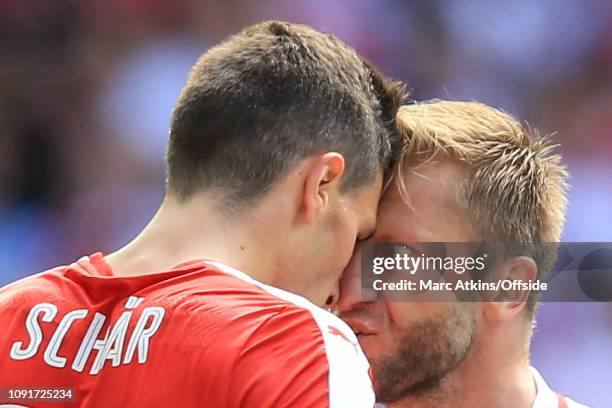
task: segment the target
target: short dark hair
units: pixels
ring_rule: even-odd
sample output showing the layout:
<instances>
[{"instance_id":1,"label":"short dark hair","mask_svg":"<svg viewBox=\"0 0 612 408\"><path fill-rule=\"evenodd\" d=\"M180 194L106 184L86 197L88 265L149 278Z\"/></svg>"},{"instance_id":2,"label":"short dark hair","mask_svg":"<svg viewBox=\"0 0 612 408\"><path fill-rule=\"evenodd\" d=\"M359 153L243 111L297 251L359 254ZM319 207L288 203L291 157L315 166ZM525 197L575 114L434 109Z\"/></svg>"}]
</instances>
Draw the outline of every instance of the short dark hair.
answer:
<instances>
[{"instance_id":1,"label":"short dark hair","mask_svg":"<svg viewBox=\"0 0 612 408\"><path fill-rule=\"evenodd\" d=\"M382 167L388 166L399 140L395 130L395 115L404 95L404 88L397 82L388 80L354 51L334 36L320 33L307 26L271 21L251 26L209 50L194 65L173 111L167 158L167 191L184 201L195 193L212 188L218 189L232 206L238 207L263 195L295 162L313 154L336 151L344 155L346 163L342 189L357 187L371 182Z\"/></svg>"}]
</instances>

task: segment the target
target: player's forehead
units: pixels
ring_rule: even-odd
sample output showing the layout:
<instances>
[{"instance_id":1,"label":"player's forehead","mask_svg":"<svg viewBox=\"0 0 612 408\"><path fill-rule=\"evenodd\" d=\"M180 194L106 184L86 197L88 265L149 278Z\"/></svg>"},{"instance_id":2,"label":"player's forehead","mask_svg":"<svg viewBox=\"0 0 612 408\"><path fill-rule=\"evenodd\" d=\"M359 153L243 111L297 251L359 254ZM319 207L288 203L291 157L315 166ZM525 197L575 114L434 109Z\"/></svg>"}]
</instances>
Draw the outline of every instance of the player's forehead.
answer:
<instances>
[{"instance_id":1,"label":"player's forehead","mask_svg":"<svg viewBox=\"0 0 612 408\"><path fill-rule=\"evenodd\" d=\"M398 241L426 242L430 241L451 240L457 230L464 228L468 222L465 210L461 202L460 196L462 185L466 179L466 172L462 166L450 160L438 160L421 167L408 169L404 174L404 184L408 202L400 192L397 182L392 183L382 196L378 211L378 220L376 232L376 236L383 240L392 239ZM443 238L447 233L450 238Z\"/></svg>"}]
</instances>

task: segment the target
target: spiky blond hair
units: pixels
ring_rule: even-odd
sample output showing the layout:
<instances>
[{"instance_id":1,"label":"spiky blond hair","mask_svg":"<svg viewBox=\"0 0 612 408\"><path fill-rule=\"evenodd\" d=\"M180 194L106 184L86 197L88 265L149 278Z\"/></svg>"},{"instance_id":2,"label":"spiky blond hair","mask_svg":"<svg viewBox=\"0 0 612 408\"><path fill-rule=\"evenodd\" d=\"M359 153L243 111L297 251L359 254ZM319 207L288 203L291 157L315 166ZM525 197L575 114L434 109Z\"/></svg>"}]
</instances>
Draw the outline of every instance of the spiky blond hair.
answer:
<instances>
[{"instance_id":1,"label":"spiky blond hair","mask_svg":"<svg viewBox=\"0 0 612 408\"><path fill-rule=\"evenodd\" d=\"M567 203L566 192L567 171L549 138L543 136L536 130L520 123L508 114L479 102L447 101L435 101L402 106L399 110L397 124L406 138L406 145L395 171L395 179L404 198L410 200L406 193L404 173L417 166L422 165L437 157L450 157L464 164L468 170L468 178L459 190L460 199L471 217L472 224L485 242L528 243L532 251L531 255L538 266L538 278L548 272L555 260L556 246L549 243L559 241L564 223ZM537 299L530 297L527 310L534 311Z\"/></svg>"}]
</instances>

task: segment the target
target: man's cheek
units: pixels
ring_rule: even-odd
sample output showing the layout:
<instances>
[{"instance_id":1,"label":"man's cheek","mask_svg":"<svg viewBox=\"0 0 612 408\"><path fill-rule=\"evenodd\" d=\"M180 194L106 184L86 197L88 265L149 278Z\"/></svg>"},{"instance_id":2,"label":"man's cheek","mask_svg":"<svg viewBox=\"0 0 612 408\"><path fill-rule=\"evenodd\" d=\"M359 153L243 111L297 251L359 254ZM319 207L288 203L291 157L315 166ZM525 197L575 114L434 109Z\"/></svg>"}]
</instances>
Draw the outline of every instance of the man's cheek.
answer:
<instances>
[{"instance_id":1,"label":"man's cheek","mask_svg":"<svg viewBox=\"0 0 612 408\"><path fill-rule=\"evenodd\" d=\"M339 251L339 258L340 256L339 262L342 272L349 266L350 262L355 260L352 259L355 247L355 240L351 241L349 240L347 244L343 245L343 246Z\"/></svg>"}]
</instances>

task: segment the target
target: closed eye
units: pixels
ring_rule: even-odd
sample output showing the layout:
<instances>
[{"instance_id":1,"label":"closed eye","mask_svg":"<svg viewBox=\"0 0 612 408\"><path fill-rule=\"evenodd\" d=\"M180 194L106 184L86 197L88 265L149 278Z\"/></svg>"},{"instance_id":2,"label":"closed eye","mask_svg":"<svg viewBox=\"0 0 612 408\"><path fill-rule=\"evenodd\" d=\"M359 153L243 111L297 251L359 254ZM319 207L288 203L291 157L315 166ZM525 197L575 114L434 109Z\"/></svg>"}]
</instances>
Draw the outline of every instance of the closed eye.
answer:
<instances>
[{"instance_id":1,"label":"closed eye","mask_svg":"<svg viewBox=\"0 0 612 408\"><path fill-rule=\"evenodd\" d=\"M375 229L372 229L365 234L360 235L357 240L358 241L364 241L370 239L374 234Z\"/></svg>"}]
</instances>

